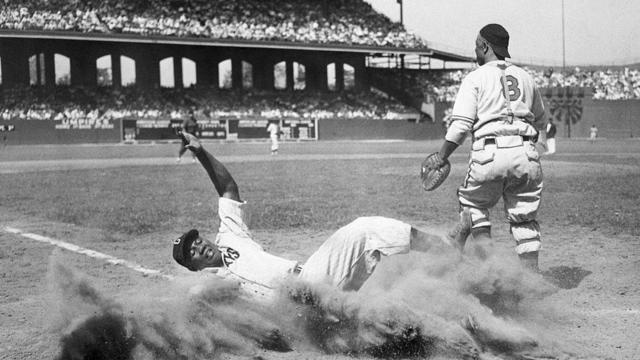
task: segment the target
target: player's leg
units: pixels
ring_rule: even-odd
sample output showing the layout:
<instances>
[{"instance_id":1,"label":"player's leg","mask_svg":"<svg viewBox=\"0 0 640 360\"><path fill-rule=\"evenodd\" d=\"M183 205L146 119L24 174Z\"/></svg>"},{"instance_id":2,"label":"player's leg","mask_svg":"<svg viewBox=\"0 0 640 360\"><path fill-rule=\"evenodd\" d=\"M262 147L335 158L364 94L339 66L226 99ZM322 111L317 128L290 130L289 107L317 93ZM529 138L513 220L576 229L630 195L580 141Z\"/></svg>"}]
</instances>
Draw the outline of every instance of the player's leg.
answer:
<instances>
[{"instance_id":1,"label":"player's leg","mask_svg":"<svg viewBox=\"0 0 640 360\"><path fill-rule=\"evenodd\" d=\"M556 142L555 138L549 138L547 139L547 143L548 149L547 154L554 154L556 151Z\"/></svg>"},{"instance_id":2,"label":"player's leg","mask_svg":"<svg viewBox=\"0 0 640 360\"><path fill-rule=\"evenodd\" d=\"M374 217L361 217L355 220L339 229L322 244L318 250L311 255L304 265L299 277L304 281L314 283L326 283L346 291L357 291L372 274L383 255L387 256L396 254L409 252L411 248L411 226L398 220L378 216Z\"/></svg>"},{"instance_id":3,"label":"player's leg","mask_svg":"<svg viewBox=\"0 0 640 360\"><path fill-rule=\"evenodd\" d=\"M473 252L482 257L487 257L482 250L491 244L491 224L489 216L489 209L494 206L499 200L502 194L502 179L495 180L493 179L481 183L471 179L463 184L458 190L458 194L460 205L460 218L456 226L447 236L456 242L456 246L462 251L465 247L470 234L473 241Z\"/></svg>"},{"instance_id":4,"label":"player's leg","mask_svg":"<svg viewBox=\"0 0 640 360\"><path fill-rule=\"evenodd\" d=\"M537 151L531 145L531 148L525 148L522 154L523 159L517 160L518 164L512 178L508 179L504 192L504 207L510 226L511 233L516 243L516 252L525 267L537 271L539 252L541 247L540 236L540 229L536 217L540 202L543 184L542 179L542 172Z\"/></svg>"},{"instance_id":5,"label":"player's leg","mask_svg":"<svg viewBox=\"0 0 640 360\"><path fill-rule=\"evenodd\" d=\"M449 236L457 241L458 247L463 251L470 233L472 235L474 246L474 252L480 252L480 255L485 256L481 250L491 241L491 224L489 218L489 209L497 203L502 195L502 187L506 164L495 144L487 144L471 151L468 171L464 181L458 190L458 197L460 205L460 221ZM465 225L470 222L471 230Z\"/></svg>"}]
</instances>

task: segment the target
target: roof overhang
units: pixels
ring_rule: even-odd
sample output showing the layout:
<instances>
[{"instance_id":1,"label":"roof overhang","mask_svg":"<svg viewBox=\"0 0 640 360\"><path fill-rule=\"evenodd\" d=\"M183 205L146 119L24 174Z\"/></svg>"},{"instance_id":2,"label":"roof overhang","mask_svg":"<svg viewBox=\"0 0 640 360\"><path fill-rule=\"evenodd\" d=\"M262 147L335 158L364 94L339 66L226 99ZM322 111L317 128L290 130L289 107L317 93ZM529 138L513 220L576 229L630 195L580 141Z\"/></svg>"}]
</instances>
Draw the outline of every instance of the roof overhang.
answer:
<instances>
[{"instance_id":1,"label":"roof overhang","mask_svg":"<svg viewBox=\"0 0 640 360\"><path fill-rule=\"evenodd\" d=\"M228 47L309 51L341 52L371 54L380 53L397 55L406 54L429 56L433 56L434 51L427 48L405 48L334 44L311 44L277 41L232 40L189 37L157 36L141 36L128 34L98 33L84 33L60 31L6 30L0 30L0 38L42 39L61 40L90 41L117 42L155 44L185 45L194 46Z\"/></svg>"}]
</instances>

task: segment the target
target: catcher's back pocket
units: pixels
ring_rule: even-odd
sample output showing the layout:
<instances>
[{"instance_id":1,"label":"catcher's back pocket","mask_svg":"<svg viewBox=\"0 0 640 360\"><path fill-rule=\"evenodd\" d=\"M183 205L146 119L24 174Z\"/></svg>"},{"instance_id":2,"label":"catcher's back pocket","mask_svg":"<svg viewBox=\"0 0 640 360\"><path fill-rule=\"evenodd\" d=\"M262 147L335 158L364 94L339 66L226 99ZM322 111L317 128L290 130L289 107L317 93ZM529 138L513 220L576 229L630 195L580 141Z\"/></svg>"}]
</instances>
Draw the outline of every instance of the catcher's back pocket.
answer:
<instances>
[{"instance_id":1,"label":"catcher's back pocket","mask_svg":"<svg viewBox=\"0 0 640 360\"><path fill-rule=\"evenodd\" d=\"M470 155L470 167L468 177L478 182L483 182L490 179L494 178L494 165L495 153L494 149L484 149L482 150L472 151Z\"/></svg>"},{"instance_id":2,"label":"catcher's back pocket","mask_svg":"<svg viewBox=\"0 0 640 360\"><path fill-rule=\"evenodd\" d=\"M483 165L493 161L495 157L495 152L490 150L479 150L475 151L471 151L471 159L472 163L477 163L475 164Z\"/></svg>"}]
</instances>

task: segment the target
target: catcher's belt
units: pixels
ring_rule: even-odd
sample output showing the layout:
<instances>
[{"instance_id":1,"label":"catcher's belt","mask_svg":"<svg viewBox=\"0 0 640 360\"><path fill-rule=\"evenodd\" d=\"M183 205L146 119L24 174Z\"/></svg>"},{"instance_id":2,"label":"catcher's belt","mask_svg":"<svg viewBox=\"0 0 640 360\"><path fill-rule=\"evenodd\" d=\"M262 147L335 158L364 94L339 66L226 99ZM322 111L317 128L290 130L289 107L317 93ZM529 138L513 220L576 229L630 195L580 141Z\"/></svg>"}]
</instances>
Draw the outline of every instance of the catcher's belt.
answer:
<instances>
[{"instance_id":1,"label":"catcher's belt","mask_svg":"<svg viewBox=\"0 0 640 360\"><path fill-rule=\"evenodd\" d=\"M507 135L505 136L496 136L494 137L490 136L477 139L472 143L472 150L482 150L485 146L490 145L495 145L499 148L506 148L515 147L523 145L527 141L533 142L535 138L531 136L511 135Z\"/></svg>"}]
</instances>

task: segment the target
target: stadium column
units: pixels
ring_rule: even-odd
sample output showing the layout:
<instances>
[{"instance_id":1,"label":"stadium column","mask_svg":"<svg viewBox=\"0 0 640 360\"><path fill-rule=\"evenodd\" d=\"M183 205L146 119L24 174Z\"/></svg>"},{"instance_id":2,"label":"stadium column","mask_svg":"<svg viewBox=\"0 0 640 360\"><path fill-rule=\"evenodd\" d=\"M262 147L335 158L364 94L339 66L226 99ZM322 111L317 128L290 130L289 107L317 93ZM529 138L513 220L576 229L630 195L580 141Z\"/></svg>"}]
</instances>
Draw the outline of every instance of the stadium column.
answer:
<instances>
[{"instance_id":1,"label":"stadium column","mask_svg":"<svg viewBox=\"0 0 640 360\"><path fill-rule=\"evenodd\" d=\"M210 63L206 55L202 56L198 56L195 61L196 61L196 85L199 87L209 87L214 83L214 79L217 80L217 67L215 62Z\"/></svg>"},{"instance_id":2,"label":"stadium column","mask_svg":"<svg viewBox=\"0 0 640 360\"><path fill-rule=\"evenodd\" d=\"M344 63L341 61L336 61L335 64L335 71L336 91L340 91L344 90Z\"/></svg>"},{"instance_id":3,"label":"stadium column","mask_svg":"<svg viewBox=\"0 0 640 360\"><path fill-rule=\"evenodd\" d=\"M120 53L119 51L115 51L111 54L112 74L112 87L117 88L121 87L122 81L122 76L120 58Z\"/></svg>"},{"instance_id":4,"label":"stadium column","mask_svg":"<svg viewBox=\"0 0 640 360\"><path fill-rule=\"evenodd\" d=\"M361 91L368 88L366 72L366 68L365 57L363 56L353 61L355 62L354 66L355 86L357 91Z\"/></svg>"},{"instance_id":5,"label":"stadium column","mask_svg":"<svg viewBox=\"0 0 640 360\"><path fill-rule=\"evenodd\" d=\"M159 87L160 83L160 70L158 58L155 51L150 48L143 48L138 51L135 65L136 69L136 76L140 87L144 89L149 89Z\"/></svg>"},{"instance_id":6,"label":"stadium column","mask_svg":"<svg viewBox=\"0 0 640 360\"><path fill-rule=\"evenodd\" d=\"M2 83L5 88L20 86L25 86L29 84L29 50L23 45L21 40L9 39L0 39L0 55L2 58L1 65Z\"/></svg>"},{"instance_id":7,"label":"stadium column","mask_svg":"<svg viewBox=\"0 0 640 360\"><path fill-rule=\"evenodd\" d=\"M235 56L233 57L232 58L232 87L235 89L242 89L242 59L236 56Z\"/></svg>"},{"instance_id":8,"label":"stadium column","mask_svg":"<svg viewBox=\"0 0 640 360\"><path fill-rule=\"evenodd\" d=\"M294 88L294 76L293 61L289 60L286 60L286 89L292 91Z\"/></svg>"},{"instance_id":9,"label":"stadium column","mask_svg":"<svg viewBox=\"0 0 640 360\"><path fill-rule=\"evenodd\" d=\"M70 55L70 70L71 84L75 86L91 86L95 85L96 77L90 77L90 70L92 66L95 67L95 63L92 62L92 58L90 51L86 51L86 49L79 47L75 47L69 49Z\"/></svg>"},{"instance_id":10,"label":"stadium column","mask_svg":"<svg viewBox=\"0 0 640 360\"><path fill-rule=\"evenodd\" d=\"M183 75L182 62L182 58L179 56L173 56L174 76L174 80L175 88L183 88L184 86Z\"/></svg>"},{"instance_id":11,"label":"stadium column","mask_svg":"<svg viewBox=\"0 0 640 360\"><path fill-rule=\"evenodd\" d=\"M46 50L44 53L44 58L45 80L45 86L50 87L55 86L55 66L54 55L51 50Z\"/></svg>"}]
</instances>

